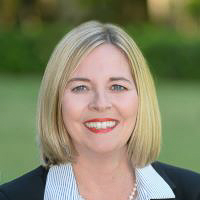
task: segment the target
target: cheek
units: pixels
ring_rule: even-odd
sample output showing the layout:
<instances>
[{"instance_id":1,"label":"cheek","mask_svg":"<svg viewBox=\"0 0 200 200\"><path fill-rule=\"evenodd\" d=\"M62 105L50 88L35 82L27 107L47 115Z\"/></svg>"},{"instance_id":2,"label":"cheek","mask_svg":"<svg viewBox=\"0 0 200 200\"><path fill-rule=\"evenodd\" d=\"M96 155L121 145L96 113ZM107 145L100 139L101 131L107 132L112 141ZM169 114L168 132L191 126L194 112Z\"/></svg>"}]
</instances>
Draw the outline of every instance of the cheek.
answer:
<instances>
[{"instance_id":1,"label":"cheek","mask_svg":"<svg viewBox=\"0 0 200 200\"><path fill-rule=\"evenodd\" d=\"M87 104L87 100L84 98L80 98L75 95L70 95L67 93L66 93L63 98L62 101L62 113L64 121L76 120L80 120L81 116L81 115Z\"/></svg>"},{"instance_id":2,"label":"cheek","mask_svg":"<svg viewBox=\"0 0 200 200\"><path fill-rule=\"evenodd\" d=\"M123 103L120 108L122 119L123 117L123 125L122 132L125 133L123 137L124 137L124 141L127 142L133 131L135 126L137 117L138 109L138 98L137 94L132 94L128 97L130 98L125 98L123 102L122 100Z\"/></svg>"},{"instance_id":3,"label":"cheek","mask_svg":"<svg viewBox=\"0 0 200 200\"><path fill-rule=\"evenodd\" d=\"M121 114L121 115L123 118L128 120L129 119L133 120L133 119L137 117L138 107L138 98L137 94L133 93L134 94L130 93L129 95L123 98L122 98L120 102L124 102L119 104L119 110Z\"/></svg>"},{"instance_id":4,"label":"cheek","mask_svg":"<svg viewBox=\"0 0 200 200\"><path fill-rule=\"evenodd\" d=\"M76 125L79 124L75 122L79 122L80 124L80 118L83 108L83 107L80 101L77 100L80 98L75 98L75 97L71 95L65 94L62 100L62 115L65 127L67 130L67 131L72 138L73 138L76 136L72 133L77 133L77 130L79 130L79 126Z\"/></svg>"}]
</instances>

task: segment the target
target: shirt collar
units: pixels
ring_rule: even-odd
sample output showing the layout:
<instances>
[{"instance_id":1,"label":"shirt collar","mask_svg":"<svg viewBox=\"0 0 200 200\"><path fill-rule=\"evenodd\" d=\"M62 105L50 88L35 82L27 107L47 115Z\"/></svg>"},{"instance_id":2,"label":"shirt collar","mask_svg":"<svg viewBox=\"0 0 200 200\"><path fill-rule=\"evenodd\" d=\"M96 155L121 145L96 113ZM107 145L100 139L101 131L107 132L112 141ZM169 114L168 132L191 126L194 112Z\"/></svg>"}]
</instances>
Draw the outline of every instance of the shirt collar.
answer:
<instances>
[{"instance_id":1,"label":"shirt collar","mask_svg":"<svg viewBox=\"0 0 200 200\"><path fill-rule=\"evenodd\" d=\"M72 165L69 163L65 164L57 165L51 167L49 170L47 177L46 185L45 187L44 200L81 200L73 171Z\"/></svg>"},{"instance_id":2,"label":"shirt collar","mask_svg":"<svg viewBox=\"0 0 200 200\"><path fill-rule=\"evenodd\" d=\"M48 173L47 178L45 189L44 200L81 200L75 178L73 171L72 165L68 162L67 164L57 165L51 167ZM136 169L136 177L138 196L138 200L160 199L175 198L175 195L170 187L165 181L156 171L150 164L144 168Z\"/></svg>"},{"instance_id":3,"label":"shirt collar","mask_svg":"<svg viewBox=\"0 0 200 200\"><path fill-rule=\"evenodd\" d=\"M168 184L166 182L156 171L151 165L149 165L145 167L140 169L136 169L136 180L138 187L138 194L139 198L138 199L160 199L175 198L175 196L172 190ZM146 196L146 198L141 198L139 197Z\"/></svg>"}]
</instances>

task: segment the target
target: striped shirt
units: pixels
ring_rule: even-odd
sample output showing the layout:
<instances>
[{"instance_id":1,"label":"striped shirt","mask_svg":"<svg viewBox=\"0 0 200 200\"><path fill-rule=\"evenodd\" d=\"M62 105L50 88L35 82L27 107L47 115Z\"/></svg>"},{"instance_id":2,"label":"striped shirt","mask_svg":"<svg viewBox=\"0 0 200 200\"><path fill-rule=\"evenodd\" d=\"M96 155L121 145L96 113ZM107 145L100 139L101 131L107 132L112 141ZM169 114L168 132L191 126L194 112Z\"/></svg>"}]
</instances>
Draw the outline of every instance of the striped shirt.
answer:
<instances>
[{"instance_id":1,"label":"striped shirt","mask_svg":"<svg viewBox=\"0 0 200 200\"><path fill-rule=\"evenodd\" d=\"M79 193L78 188L73 170L71 163L67 163L67 164L52 166L48 172L46 184L45 189L44 200L83 200ZM163 199L168 198L176 198L172 190L169 186L164 180L155 170L151 165L149 165L140 169L136 169L136 176L137 190L138 194L137 196L137 200Z\"/></svg>"}]
</instances>

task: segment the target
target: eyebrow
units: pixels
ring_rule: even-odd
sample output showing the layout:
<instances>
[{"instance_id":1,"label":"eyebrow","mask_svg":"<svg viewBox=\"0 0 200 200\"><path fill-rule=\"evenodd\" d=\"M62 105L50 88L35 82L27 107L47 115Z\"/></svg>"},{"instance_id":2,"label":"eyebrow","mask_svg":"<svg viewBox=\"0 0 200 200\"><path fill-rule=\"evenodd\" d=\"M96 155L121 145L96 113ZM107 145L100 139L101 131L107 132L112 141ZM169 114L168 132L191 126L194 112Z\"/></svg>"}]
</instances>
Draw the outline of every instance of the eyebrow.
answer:
<instances>
[{"instance_id":1,"label":"eyebrow","mask_svg":"<svg viewBox=\"0 0 200 200\"><path fill-rule=\"evenodd\" d=\"M73 78L68 81L68 84L75 81L78 81L91 82L91 80L86 78L80 77L75 77L77 78ZM109 81L125 81L131 83L131 81L123 77L111 77L110 76Z\"/></svg>"}]
</instances>

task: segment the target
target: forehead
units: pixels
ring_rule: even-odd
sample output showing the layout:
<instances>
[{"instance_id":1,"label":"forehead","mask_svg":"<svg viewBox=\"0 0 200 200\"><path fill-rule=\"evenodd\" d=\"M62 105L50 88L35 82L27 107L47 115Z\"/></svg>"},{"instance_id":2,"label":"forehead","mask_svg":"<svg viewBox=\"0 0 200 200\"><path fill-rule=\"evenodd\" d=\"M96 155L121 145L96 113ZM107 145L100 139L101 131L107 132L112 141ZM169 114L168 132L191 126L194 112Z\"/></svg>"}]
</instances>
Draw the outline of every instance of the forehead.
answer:
<instances>
[{"instance_id":1,"label":"forehead","mask_svg":"<svg viewBox=\"0 0 200 200\"><path fill-rule=\"evenodd\" d=\"M92 75L96 77L98 76L102 78L102 77L111 76L125 76L128 78L132 78L131 71L128 59L124 53L120 49L115 46L111 44L102 44L90 52L87 56L82 59L76 69L71 75L71 77L82 76L92 76Z\"/></svg>"}]
</instances>

